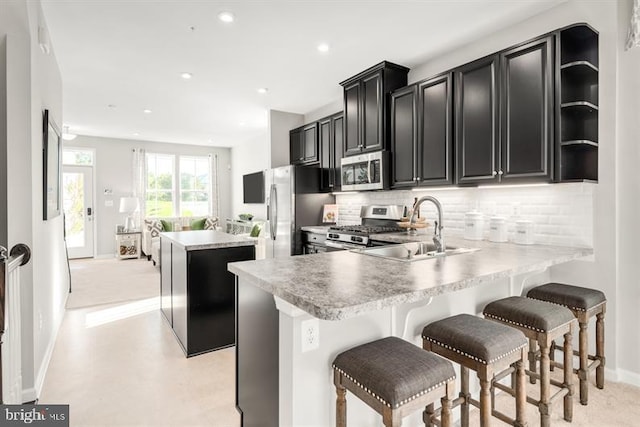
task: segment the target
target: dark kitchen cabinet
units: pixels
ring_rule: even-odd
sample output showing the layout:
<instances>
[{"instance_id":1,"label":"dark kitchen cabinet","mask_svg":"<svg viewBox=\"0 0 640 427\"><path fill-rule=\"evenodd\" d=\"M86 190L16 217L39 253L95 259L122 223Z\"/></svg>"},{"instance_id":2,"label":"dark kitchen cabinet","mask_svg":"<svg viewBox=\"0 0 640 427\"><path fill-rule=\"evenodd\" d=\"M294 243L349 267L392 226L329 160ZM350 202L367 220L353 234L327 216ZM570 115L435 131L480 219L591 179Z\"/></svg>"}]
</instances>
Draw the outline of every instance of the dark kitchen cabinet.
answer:
<instances>
[{"instance_id":1,"label":"dark kitchen cabinet","mask_svg":"<svg viewBox=\"0 0 640 427\"><path fill-rule=\"evenodd\" d=\"M341 185L340 165L343 154L343 130L344 117L342 112L330 116L318 121L318 129L320 152L321 184L322 191L340 191Z\"/></svg>"},{"instance_id":2,"label":"dark kitchen cabinet","mask_svg":"<svg viewBox=\"0 0 640 427\"><path fill-rule=\"evenodd\" d=\"M455 123L456 177L459 184L488 182L497 181L499 136L498 83L499 59L497 54L475 61L460 68L455 71Z\"/></svg>"},{"instance_id":3,"label":"dark kitchen cabinet","mask_svg":"<svg viewBox=\"0 0 640 427\"><path fill-rule=\"evenodd\" d=\"M412 186L416 184L417 138L417 87L414 85L395 91L391 95L391 182L393 188L405 186Z\"/></svg>"},{"instance_id":4,"label":"dark kitchen cabinet","mask_svg":"<svg viewBox=\"0 0 640 427\"><path fill-rule=\"evenodd\" d=\"M453 184L453 144L452 111L453 105L451 72L417 83L412 86L393 92L391 96L391 135L393 160L392 165L392 187L441 185Z\"/></svg>"},{"instance_id":5,"label":"dark kitchen cabinet","mask_svg":"<svg viewBox=\"0 0 640 427\"><path fill-rule=\"evenodd\" d=\"M553 36L547 36L471 63L455 71L456 167L456 176L458 184L475 184L499 182L528 182L539 181L548 182L553 179L553 153L554 51Z\"/></svg>"},{"instance_id":6,"label":"dark kitchen cabinet","mask_svg":"<svg viewBox=\"0 0 640 427\"><path fill-rule=\"evenodd\" d=\"M598 33L587 25L582 24L568 27L559 31L558 40L559 61L560 65L556 73L556 80L560 83L557 87L556 139L558 142L556 151L558 159L556 163L557 179L562 182L579 181L598 181L598 85L599 70L598 51Z\"/></svg>"},{"instance_id":7,"label":"dark kitchen cabinet","mask_svg":"<svg viewBox=\"0 0 640 427\"><path fill-rule=\"evenodd\" d=\"M389 148L390 132L388 95L391 91L406 86L407 80L408 68L385 61L372 67L353 77L340 83L344 89L344 155L348 156L373 151L377 151Z\"/></svg>"},{"instance_id":8,"label":"dark kitchen cabinet","mask_svg":"<svg viewBox=\"0 0 640 427\"><path fill-rule=\"evenodd\" d=\"M293 164L303 165L315 163L319 162L318 151L318 129L317 124L315 122L290 131L290 163Z\"/></svg>"},{"instance_id":9,"label":"dark kitchen cabinet","mask_svg":"<svg viewBox=\"0 0 640 427\"><path fill-rule=\"evenodd\" d=\"M502 52L500 56L501 68L501 137L500 160L498 173L500 181L550 181L553 177L553 138L554 88L553 81L554 48L553 35Z\"/></svg>"}]
</instances>

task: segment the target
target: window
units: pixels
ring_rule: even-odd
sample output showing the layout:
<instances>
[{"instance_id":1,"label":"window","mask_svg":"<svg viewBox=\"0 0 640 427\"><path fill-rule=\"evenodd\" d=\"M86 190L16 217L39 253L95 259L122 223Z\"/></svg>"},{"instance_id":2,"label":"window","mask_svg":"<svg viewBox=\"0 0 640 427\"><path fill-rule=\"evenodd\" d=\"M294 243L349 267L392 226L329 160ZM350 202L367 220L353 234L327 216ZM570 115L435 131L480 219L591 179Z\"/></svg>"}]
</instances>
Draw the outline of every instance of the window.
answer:
<instances>
[{"instance_id":1,"label":"window","mask_svg":"<svg viewBox=\"0 0 640 427\"><path fill-rule=\"evenodd\" d=\"M146 157L146 182L145 213L147 217L165 217L180 216L184 217L197 216L206 216L212 214L212 173L211 158L207 156L195 156L148 153Z\"/></svg>"},{"instance_id":2,"label":"window","mask_svg":"<svg viewBox=\"0 0 640 427\"><path fill-rule=\"evenodd\" d=\"M210 214L210 162L208 157L186 157L180 157L180 216L203 216Z\"/></svg>"},{"instance_id":3,"label":"window","mask_svg":"<svg viewBox=\"0 0 640 427\"><path fill-rule=\"evenodd\" d=\"M82 165L89 166L93 165L93 150L89 149L71 148L63 148L63 156L62 160L64 165Z\"/></svg>"},{"instance_id":4,"label":"window","mask_svg":"<svg viewBox=\"0 0 640 427\"><path fill-rule=\"evenodd\" d=\"M155 217L169 217L174 216L174 199L174 155L156 154L146 154L146 216Z\"/></svg>"}]
</instances>

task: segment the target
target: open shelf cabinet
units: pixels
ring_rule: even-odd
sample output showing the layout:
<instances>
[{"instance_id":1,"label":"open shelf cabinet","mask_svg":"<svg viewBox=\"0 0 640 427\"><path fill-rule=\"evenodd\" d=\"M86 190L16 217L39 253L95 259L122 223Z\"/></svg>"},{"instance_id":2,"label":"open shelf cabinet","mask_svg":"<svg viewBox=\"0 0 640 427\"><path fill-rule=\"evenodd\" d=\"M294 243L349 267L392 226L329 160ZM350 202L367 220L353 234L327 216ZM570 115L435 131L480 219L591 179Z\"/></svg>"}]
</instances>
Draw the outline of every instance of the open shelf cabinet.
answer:
<instances>
[{"instance_id":1,"label":"open shelf cabinet","mask_svg":"<svg viewBox=\"0 0 640 427\"><path fill-rule=\"evenodd\" d=\"M598 181L598 106L599 102L598 87L599 68L598 57L598 33L587 24L579 24L560 30L558 39L559 65L558 94L557 143L558 167L557 176L559 181Z\"/></svg>"}]
</instances>

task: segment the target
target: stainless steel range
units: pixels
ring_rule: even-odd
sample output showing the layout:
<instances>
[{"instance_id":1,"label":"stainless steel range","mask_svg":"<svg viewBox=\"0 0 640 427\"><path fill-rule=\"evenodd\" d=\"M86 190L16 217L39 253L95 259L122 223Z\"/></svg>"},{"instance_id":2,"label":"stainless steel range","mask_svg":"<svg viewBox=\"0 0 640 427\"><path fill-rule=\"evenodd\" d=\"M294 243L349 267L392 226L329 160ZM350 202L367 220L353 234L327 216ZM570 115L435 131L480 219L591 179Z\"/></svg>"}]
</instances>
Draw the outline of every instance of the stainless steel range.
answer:
<instances>
[{"instance_id":1,"label":"stainless steel range","mask_svg":"<svg viewBox=\"0 0 640 427\"><path fill-rule=\"evenodd\" d=\"M327 237L325 244L330 247L344 249L359 248L376 245L375 241L372 241L371 235L380 233L399 232L406 231L397 225L397 222L401 220L404 208L400 205L373 205L371 206L363 206L360 213L361 225L332 226L327 233Z\"/></svg>"}]
</instances>

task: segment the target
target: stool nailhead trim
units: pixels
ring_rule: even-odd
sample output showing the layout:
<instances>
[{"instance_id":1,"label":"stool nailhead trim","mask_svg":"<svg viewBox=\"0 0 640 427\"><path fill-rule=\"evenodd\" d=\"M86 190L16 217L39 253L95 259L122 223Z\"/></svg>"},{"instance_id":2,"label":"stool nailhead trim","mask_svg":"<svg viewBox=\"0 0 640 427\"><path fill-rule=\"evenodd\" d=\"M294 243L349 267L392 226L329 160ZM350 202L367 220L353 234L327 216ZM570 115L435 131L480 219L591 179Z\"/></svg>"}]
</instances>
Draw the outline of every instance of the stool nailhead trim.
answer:
<instances>
[{"instance_id":1,"label":"stool nailhead trim","mask_svg":"<svg viewBox=\"0 0 640 427\"><path fill-rule=\"evenodd\" d=\"M472 355L462 351L449 345L443 343L430 337L422 336L422 338L455 352L476 361L480 362L484 364L490 364L495 362L505 357L518 351L527 346L527 343L525 343L520 346L489 361L488 362L484 360Z\"/></svg>"},{"instance_id":2,"label":"stool nailhead trim","mask_svg":"<svg viewBox=\"0 0 640 427\"><path fill-rule=\"evenodd\" d=\"M499 320L500 321L507 323L513 324L521 327L543 333L548 333L556 329L558 329L575 321L574 319L564 324L560 325L555 328L551 330L547 331L532 327L532 326L524 324L507 319L501 317L486 313L483 313L484 316Z\"/></svg>"},{"instance_id":3,"label":"stool nailhead trim","mask_svg":"<svg viewBox=\"0 0 640 427\"><path fill-rule=\"evenodd\" d=\"M528 296L525 298L528 298L540 301L546 302L563 307L571 309L577 311L585 312L589 310L590 309L594 308L607 302L606 300L599 303L591 307L584 309L586 308L574 307L569 305L561 304L555 302Z\"/></svg>"},{"instance_id":4,"label":"stool nailhead trim","mask_svg":"<svg viewBox=\"0 0 640 427\"><path fill-rule=\"evenodd\" d=\"M441 386L454 379L456 377L454 376L435 385L397 403L392 409L396 409L401 406L431 391ZM390 403L386 402L384 399L377 395L369 389L361 384L354 378L341 369L332 364L333 369L337 370L339 372L344 375L366 392L368 393L388 407L392 407Z\"/></svg>"}]
</instances>

